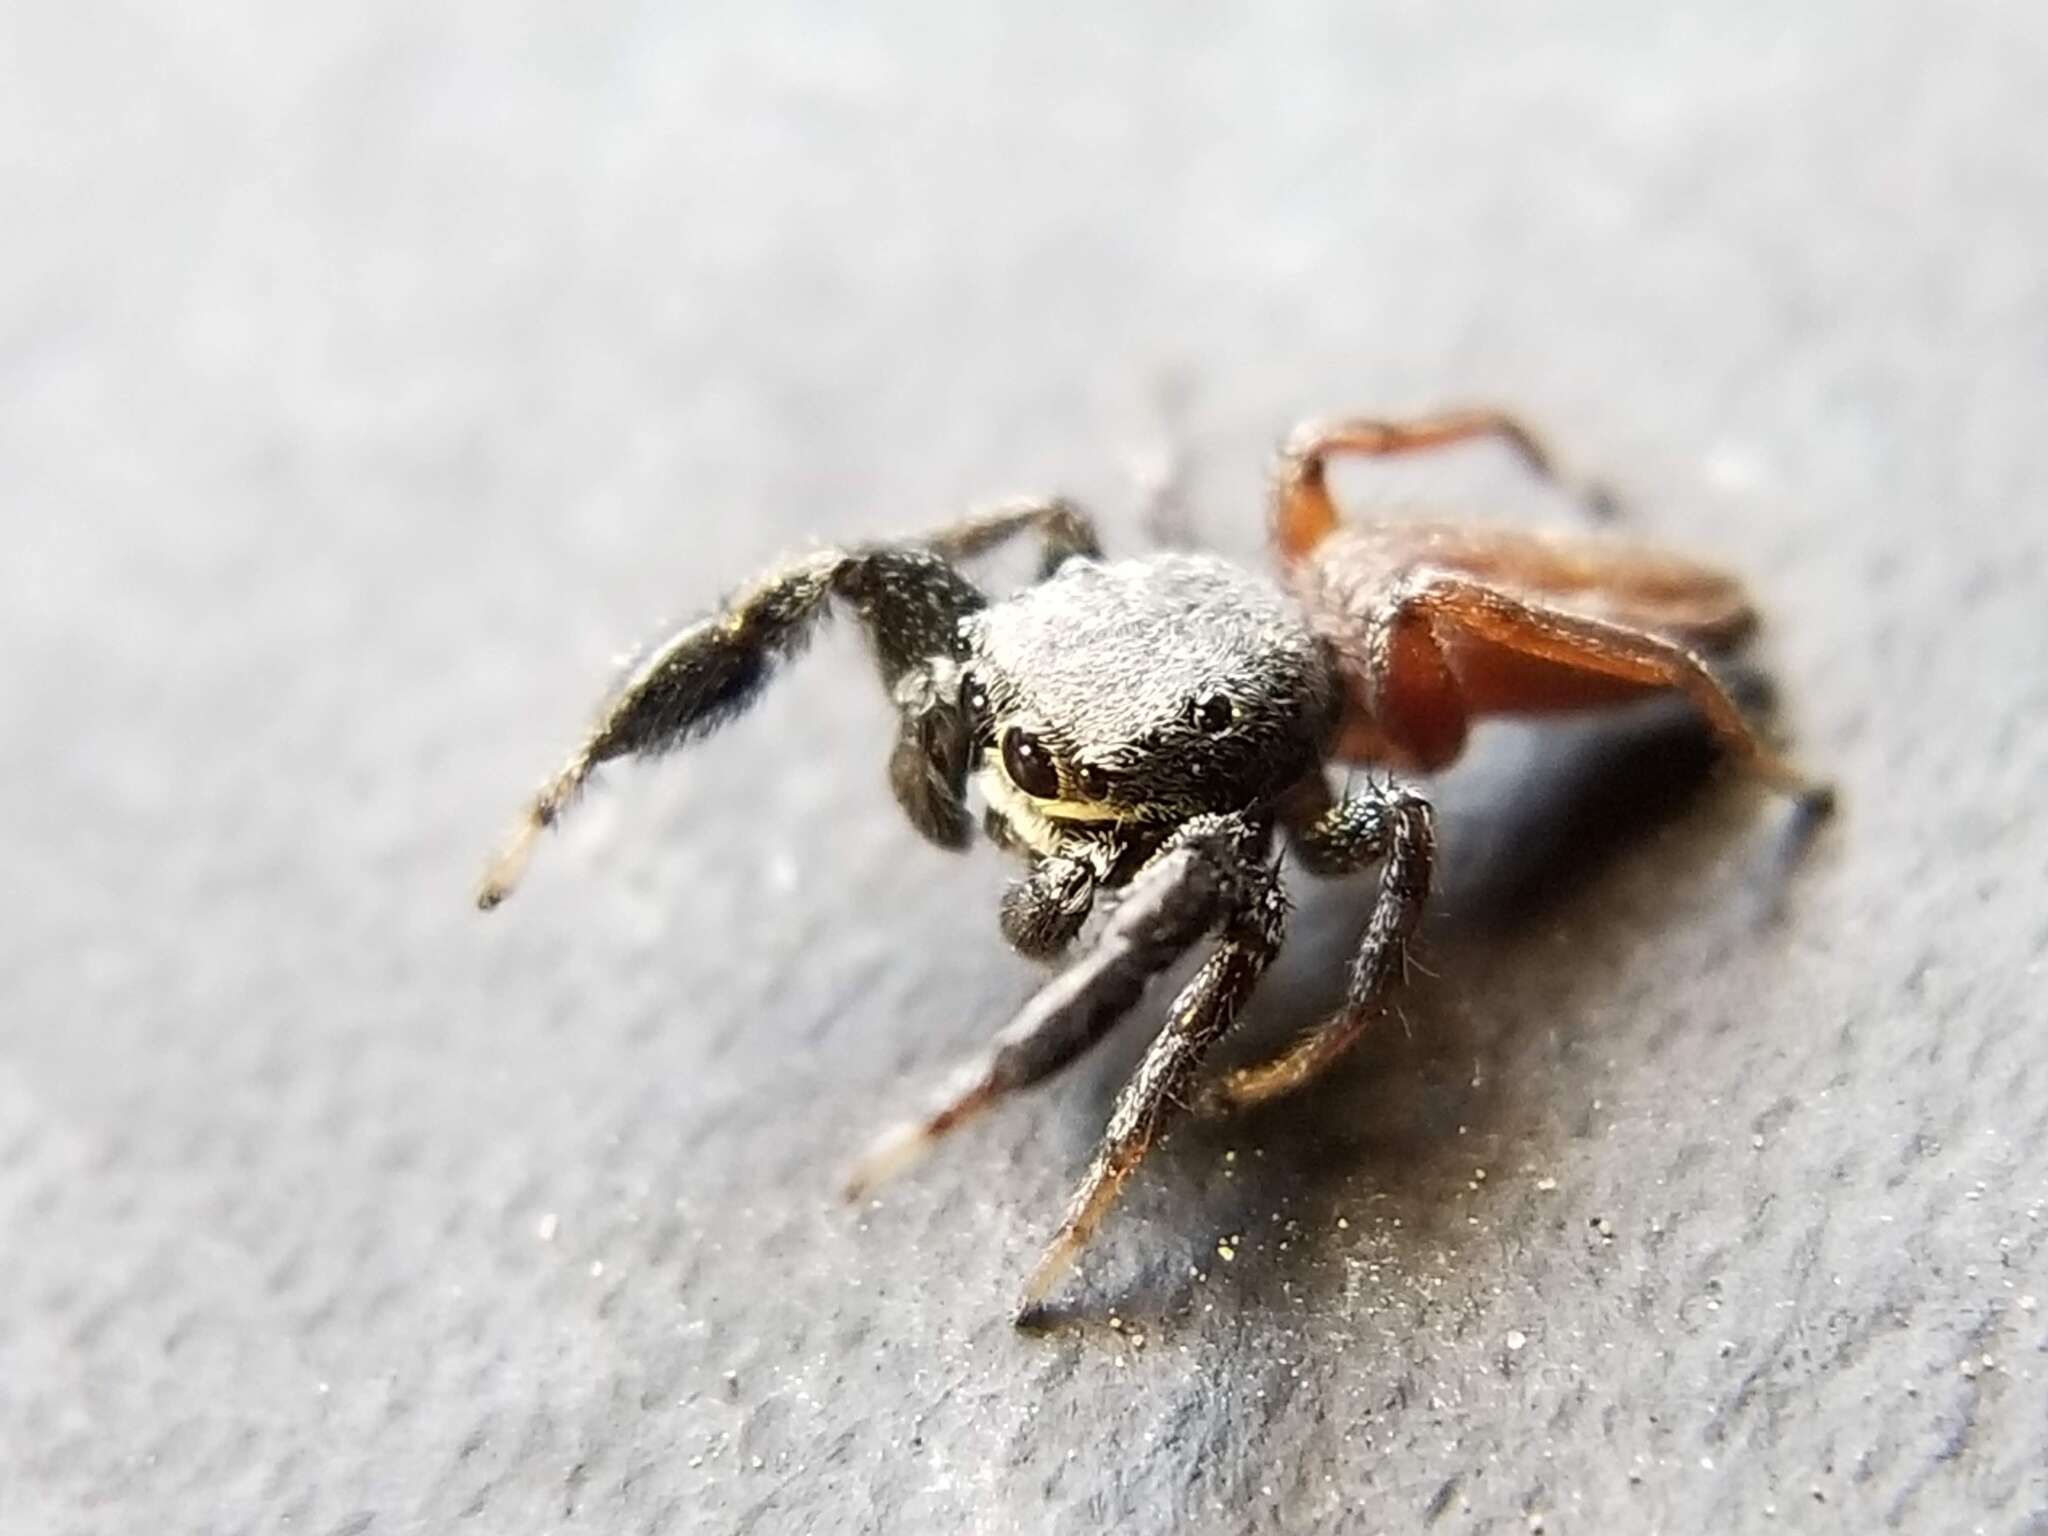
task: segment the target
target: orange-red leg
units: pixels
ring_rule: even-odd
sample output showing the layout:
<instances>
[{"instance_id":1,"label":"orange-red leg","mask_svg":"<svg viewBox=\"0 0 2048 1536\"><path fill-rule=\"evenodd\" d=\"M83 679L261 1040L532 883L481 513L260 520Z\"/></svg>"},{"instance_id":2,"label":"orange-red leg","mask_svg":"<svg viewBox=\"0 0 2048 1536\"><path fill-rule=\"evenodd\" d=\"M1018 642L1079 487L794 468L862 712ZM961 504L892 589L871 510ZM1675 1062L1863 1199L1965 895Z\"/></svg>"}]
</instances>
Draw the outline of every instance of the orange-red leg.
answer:
<instances>
[{"instance_id":1,"label":"orange-red leg","mask_svg":"<svg viewBox=\"0 0 2048 1536\"><path fill-rule=\"evenodd\" d=\"M1286 443L1274 481L1273 531L1284 559L1298 559L1338 525L1338 513L1326 485L1326 461L1333 455L1383 456L1454 445L1483 437L1498 440L1513 450L1531 471L1544 479L1556 479L1553 461L1535 434L1511 415L1490 409L1461 409L1402 421L1356 418L1312 421L1297 428ZM1605 491L1589 487L1585 496L1598 513L1611 511L1612 501Z\"/></svg>"},{"instance_id":2,"label":"orange-red leg","mask_svg":"<svg viewBox=\"0 0 2048 1536\"><path fill-rule=\"evenodd\" d=\"M1727 692L1695 654L1661 635L1611 624L1511 596L1485 584L1436 572L1410 576L1388 606L1387 630L1407 633L1422 624L1456 680L1458 694L1468 712L1512 712L1525 694L1536 707L1555 708L1581 685L1587 702L1611 702L1617 685L1678 691L1693 703L1724 750L1749 773L1815 807L1828 803L1831 792L1779 756L1752 727ZM1383 695L1398 700L1403 681L1400 657L1395 655L1377 685ZM1403 726L1398 712L1377 722L1390 736Z\"/></svg>"}]
</instances>

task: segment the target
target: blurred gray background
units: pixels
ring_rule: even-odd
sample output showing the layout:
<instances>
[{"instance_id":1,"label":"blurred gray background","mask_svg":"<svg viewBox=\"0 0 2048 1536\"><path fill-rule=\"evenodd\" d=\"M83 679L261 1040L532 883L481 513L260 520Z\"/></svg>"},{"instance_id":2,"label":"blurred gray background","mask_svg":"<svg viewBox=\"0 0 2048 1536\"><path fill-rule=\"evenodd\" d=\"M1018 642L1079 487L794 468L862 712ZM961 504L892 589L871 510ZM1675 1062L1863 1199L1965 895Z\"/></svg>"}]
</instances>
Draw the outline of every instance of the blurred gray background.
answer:
<instances>
[{"instance_id":1,"label":"blurred gray background","mask_svg":"<svg viewBox=\"0 0 2048 1536\"><path fill-rule=\"evenodd\" d=\"M2048 10L1978 4L981 7L122 6L0 9L0 758L7 808L0 942L0 1532L778 1532L2048 1530L2048 1098L2044 385L2048 387ZM889 722L855 638L835 633L743 724L689 756L613 775L492 920L468 905L481 857L577 732L620 651L807 541L915 528L992 494L1053 487L1087 499L1125 550L1163 505L1206 543L1256 561L1270 449L1299 415L1477 398L1514 404L1629 496L1633 527L1749 573L1798 751L1844 786L1845 815L1796 860L1782 806L1718 774L1685 720L1654 710L1607 727L1489 731L1441 790L1450 863L1402 1014L1308 1099L1177 1139L1146 1166L1044 1338L1013 1333L1008 1310L1145 1034L1138 1022L1061 1082L1001 1109L867 1209L836 1202L845 1159L1009 1014L1038 978L995 934L1002 862L931 851L895 816L881 777ZM1483 449L1342 481L1353 503L1545 522L1574 514ZM1370 887L1298 884L1297 940L1240 1048L1273 1042L1329 1005Z\"/></svg>"}]
</instances>

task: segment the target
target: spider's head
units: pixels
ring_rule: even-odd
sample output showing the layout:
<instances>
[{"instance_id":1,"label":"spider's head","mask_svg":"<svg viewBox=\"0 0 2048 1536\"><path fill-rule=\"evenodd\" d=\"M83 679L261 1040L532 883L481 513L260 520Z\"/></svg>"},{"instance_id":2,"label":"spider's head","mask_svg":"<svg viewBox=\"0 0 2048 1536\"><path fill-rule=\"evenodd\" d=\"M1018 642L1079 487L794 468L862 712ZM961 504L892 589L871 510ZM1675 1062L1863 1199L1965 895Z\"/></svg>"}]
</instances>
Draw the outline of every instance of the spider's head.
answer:
<instances>
[{"instance_id":1,"label":"spider's head","mask_svg":"<svg viewBox=\"0 0 2048 1536\"><path fill-rule=\"evenodd\" d=\"M1251 808L1281 793L1317 764L1332 724L1339 694L1324 649L1298 612L1274 586L1215 557L1175 554L1109 564L1070 560L1056 576L967 619L963 705L973 724L988 799L1001 813L1068 826L1107 823L1172 824L1194 815Z\"/></svg>"}]
</instances>

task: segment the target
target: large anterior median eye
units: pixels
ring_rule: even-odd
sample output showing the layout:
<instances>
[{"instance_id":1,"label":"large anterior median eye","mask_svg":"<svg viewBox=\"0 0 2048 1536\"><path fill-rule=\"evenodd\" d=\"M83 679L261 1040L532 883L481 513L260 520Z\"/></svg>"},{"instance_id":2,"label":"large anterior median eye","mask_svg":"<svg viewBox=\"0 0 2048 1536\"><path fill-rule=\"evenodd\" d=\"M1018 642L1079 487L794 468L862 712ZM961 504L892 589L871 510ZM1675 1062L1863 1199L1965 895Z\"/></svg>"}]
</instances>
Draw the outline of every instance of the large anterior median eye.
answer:
<instances>
[{"instance_id":1,"label":"large anterior median eye","mask_svg":"<svg viewBox=\"0 0 2048 1536\"><path fill-rule=\"evenodd\" d=\"M1004 733L1002 744L1002 757L1005 771L1014 784L1026 793L1042 799L1058 798L1060 790L1058 775L1051 755L1040 741L1020 728L1013 726Z\"/></svg>"}]
</instances>

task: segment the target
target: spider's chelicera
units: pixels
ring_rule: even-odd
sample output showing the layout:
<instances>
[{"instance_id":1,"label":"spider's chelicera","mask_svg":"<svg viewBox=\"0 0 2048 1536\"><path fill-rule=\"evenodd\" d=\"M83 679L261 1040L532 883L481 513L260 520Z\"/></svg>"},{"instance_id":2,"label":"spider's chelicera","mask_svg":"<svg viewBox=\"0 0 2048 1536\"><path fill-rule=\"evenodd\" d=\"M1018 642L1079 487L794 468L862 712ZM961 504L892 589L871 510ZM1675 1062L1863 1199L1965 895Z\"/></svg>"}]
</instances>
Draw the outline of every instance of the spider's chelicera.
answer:
<instances>
[{"instance_id":1,"label":"spider's chelicera","mask_svg":"<svg viewBox=\"0 0 2048 1536\"><path fill-rule=\"evenodd\" d=\"M1491 435L1545 474L1549 463L1527 430L1496 412L1459 412L1408 422L1351 420L1305 426L1290 440L1277 472L1272 516L1283 579L1276 581L1204 554L1171 552L1106 563L1089 520L1064 500L1010 503L914 540L815 553L768 574L712 616L668 638L631 672L583 746L538 795L478 894L488 910L513 889L535 834L559 817L601 762L682 745L739 714L836 601L864 625L898 718L888 775L898 804L925 838L952 849L970 842L974 791L988 836L1028 865L1002 901L1001 930L1020 952L1050 958L1074 941L1104 891L1121 896L1084 953L1047 983L922 1115L885 1135L859 1164L849 1189L863 1193L982 1107L1071 1063L1138 1000L1148 981L1205 937L1213 943L1117 1102L1099 1150L1023 1296L1030 1312L1083 1247L1142 1155L1181 1106L1228 1112L1302 1085L1340 1057L1383 1008L1429 890L1434 832L1429 804L1411 789L1374 782L1336 799L1324 774L1332 761L1429 771L1456 758L1474 716L1590 709L1672 689L1690 698L1729 755L1768 782L1820 806L1827 794L1771 752L1700 658L1738 644L1754 617L1734 578L1670 554L1593 539L1443 523L1341 524L1325 484L1325 461L1336 453L1387 454ZM1200 1081L1200 1067L1280 948L1286 907L1271 846L1278 831L1309 870L1332 876L1378 867L1378 894L1350 971L1346 1006L1272 1059ZM1038 538L1040 580L993 602L959 569L967 559L1020 534Z\"/></svg>"}]
</instances>

